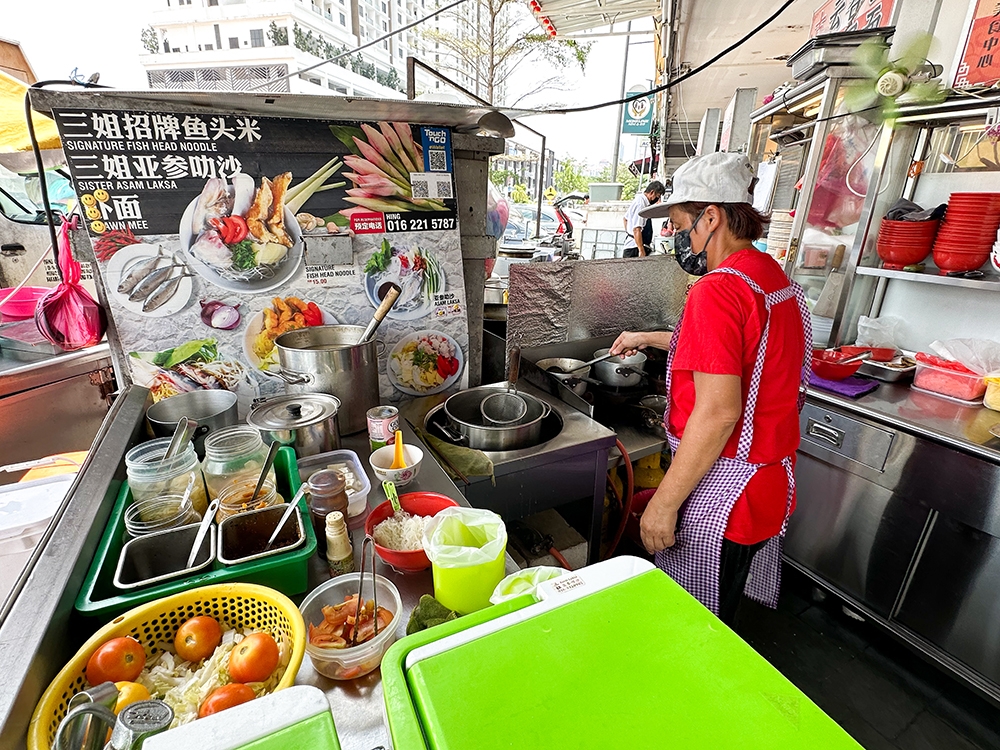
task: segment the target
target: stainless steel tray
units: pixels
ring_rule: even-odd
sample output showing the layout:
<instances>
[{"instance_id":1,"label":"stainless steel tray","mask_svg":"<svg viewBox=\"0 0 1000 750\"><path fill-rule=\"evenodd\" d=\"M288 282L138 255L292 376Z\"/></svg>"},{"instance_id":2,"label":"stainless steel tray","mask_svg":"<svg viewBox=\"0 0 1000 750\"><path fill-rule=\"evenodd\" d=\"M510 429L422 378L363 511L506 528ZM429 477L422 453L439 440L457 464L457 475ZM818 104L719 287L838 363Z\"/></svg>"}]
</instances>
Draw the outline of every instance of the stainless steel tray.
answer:
<instances>
[{"instance_id":1,"label":"stainless steel tray","mask_svg":"<svg viewBox=\"0 0 1000 750\"><path fill-rule=\"evenodd\" d=\"M858 373L887 383L907 382L912 380L916 369L916 365L904 368L888 367L878 362L864 361L858 371Z\"/></svg>"},{"instance_id":2,"label":"stainless steel tray","mask_svg":"<svg viewBox=\"0 0 1000 750\"><path fill-rule=\"evenodd\" d=\"M214 528L207 533L193 567L184 567L198 531L200 524L193 524L157 532L132 539L122 549L113 584L119 589L128 590L150 585L183 576L188 576L209 566L216 557L216 542Z\"/></svg>"},{"instance_id":3,"label":"stainless steel tray","mask_svg":"<svg viewBox=\"0 0 1000 750\"><path fill-rule=\"evenodd\" d=\"M228 552L237 539L246 540L251 537L260 539L261 546L266 542L287 506L283 503L275 506L253 510L233 515L223 520L218 526L218 560L224 565L234 565L264 558L292 550L304 543L306 536L300 507L296 507L292 518L287 522L275 541L273 548L264 552L231 559Z\"/></svg>"}]
</instances>

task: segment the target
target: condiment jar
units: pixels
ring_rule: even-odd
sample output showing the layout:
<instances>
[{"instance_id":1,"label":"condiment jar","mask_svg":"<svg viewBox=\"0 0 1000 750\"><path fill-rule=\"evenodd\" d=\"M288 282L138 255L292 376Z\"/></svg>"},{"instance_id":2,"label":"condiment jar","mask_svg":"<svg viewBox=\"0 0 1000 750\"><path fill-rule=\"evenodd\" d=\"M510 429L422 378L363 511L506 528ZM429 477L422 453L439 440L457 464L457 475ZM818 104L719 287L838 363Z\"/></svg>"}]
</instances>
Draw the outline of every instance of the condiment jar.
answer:
<instances>
[{"instance_id":1,"label":"condiment jar","mask_svg":"<svg viewBox=\"0 0 1000 750\"><path fill-rule=\"evenodd\" d=\"M125 458L128 483L134 502L168 495L182 495L185 491L192 474L195 478L190 500L195 511L202 515L206 512L208 504L202 471L193 445L190 441L177 455L166 461L162 460L172 438L160 438L140 444L128 451Z\"/></svg>"},{"instance_id":2,"label":"condiment jar","mask_svg":"<svg viewBox=\"0 0 1000 750\"><path fill-rule=\"evenodd\" d=\"M326 519L329 514L336 511L347 517L349 501L346 491L346 482L341 472L324 469L313 473L308 480L310 500L309 502L310 516L317 539L320 554L326 554Z\"/></svg>"},{"instance_id":3,"label":"condiment jar","mask_svg":"<svg viewBox=\"0 0 1000 750\"><path fill-rule=\"evenodd\" d=\"M183 495L165 495L141 500L132 504L125 510L124 519L127 535L133 538L152 533L199 522L203 517L193 509L190 498L185 500Z\"/></svg>"},{"instance_id":4,"label":"condiment jar","mask_svg":"<svg viewBox=\"0 0 1000 750\"><path fill-rule=\"evenodd\" d=\"M332 577L354 571L354 557L349 534L343 513L339 511L332 511L327 515L325 523L326 537L326 556Z\"/></svg>"},{"instance_id":5,"label":"condiment jar","mask_svg":"<svg viewBox=\"0 0 1000 750\"><path fill-rule=\"evenodd\" d=\"M222 429L209 434L205 440L205 459L202 467L205 475L210 500L219 496L226 487L252 479L255 484L268 453L268 448L264 443L258 430L245 424ZM267 474L272 483L277 484L273 465Z\"/></svg>"},{"instance_id":6,"label":"condiment jar","mask_svg":"<svg viewBox=\"0 0 1000 750\"><path fill-rule=\"evenodd\" d=\"M269 478L265 480L252 504L250 502L257 484L257 477L246 480L242 480L226 486L219 495L220 504L216 516L216 522L220 523L225 519L233 515L247 511L270 507L284 503L284 499L277 491L273 482Z\"/></svg>"}]
</instances>

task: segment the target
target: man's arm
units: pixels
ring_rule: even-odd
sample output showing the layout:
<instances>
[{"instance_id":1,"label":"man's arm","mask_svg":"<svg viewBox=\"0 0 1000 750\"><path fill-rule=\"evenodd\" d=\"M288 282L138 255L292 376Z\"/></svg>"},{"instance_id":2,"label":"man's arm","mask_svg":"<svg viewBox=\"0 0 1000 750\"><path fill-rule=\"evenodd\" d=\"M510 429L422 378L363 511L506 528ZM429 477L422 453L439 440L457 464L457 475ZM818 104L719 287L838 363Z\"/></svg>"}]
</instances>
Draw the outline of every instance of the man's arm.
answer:
<instances>
[{"instance_id":1,"label":"man's arm","mask_svg":"<svg viewBox=\"0 0 1000 750\"><path fill-rule=\"evenodd\" d=\"M694 372L694 381L696 394L695 405L685 428L683 436L666 475L655 492L641 519L641 537L644 545L650 554L673 545L678 511L721 454L742 414L742 399L741 378L736 375L722 375Z\"/></svg>"},{"instance_id":2,"label":"man's arm","mask_svg":"<svg viewBox=\"0 0 1000 750\"><path fill-rule=\"evenodd\" d=\"M633 236L635 240L639 253L639 257L646 257L646 251L643 243L642 232L642 226L633 229Z\"/></svg>"}]
</instances>

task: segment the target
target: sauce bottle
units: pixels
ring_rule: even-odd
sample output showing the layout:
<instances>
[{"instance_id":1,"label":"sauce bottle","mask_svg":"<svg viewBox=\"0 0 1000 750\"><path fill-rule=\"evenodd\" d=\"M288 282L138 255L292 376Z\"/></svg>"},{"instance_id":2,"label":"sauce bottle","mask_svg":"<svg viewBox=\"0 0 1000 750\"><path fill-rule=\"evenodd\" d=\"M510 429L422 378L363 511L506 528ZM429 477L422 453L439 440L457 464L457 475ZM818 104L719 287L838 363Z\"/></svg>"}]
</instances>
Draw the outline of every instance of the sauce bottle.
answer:
<instances>
[{"instance_id":1,"label":"sauce bottle","mask_svg":"<svg viewBox=\"0 0 1000 750\"><path fill-rule=\"evenodd\" d=\"M326 518L326 555L332 578L333 577L354 571L354 557L350 539L343 513L334 510Z\"/></svg>"},{"instance_id":2,"label":"sauce bottle","mask_svg":"<svg viewBox=\"0 0 1000 750\"><path fill-rule=\"evenodd\" d=\"M321 555L326 555L326 519L329 514L336 511L347 517L349 500L346 491L346 482L341 472L325 469L313 473L308 480L310 499L309 503L310 517L317 540L318 550Z\"/></svg>"}]
</instances>

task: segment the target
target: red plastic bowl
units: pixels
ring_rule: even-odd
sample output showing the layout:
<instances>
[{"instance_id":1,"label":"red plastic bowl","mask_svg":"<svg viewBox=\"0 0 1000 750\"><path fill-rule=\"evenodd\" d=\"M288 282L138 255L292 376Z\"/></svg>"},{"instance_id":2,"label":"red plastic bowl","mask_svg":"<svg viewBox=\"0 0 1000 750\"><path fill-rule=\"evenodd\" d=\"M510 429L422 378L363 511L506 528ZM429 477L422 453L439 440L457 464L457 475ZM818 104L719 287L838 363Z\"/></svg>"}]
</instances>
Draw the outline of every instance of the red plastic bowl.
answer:
<instances>
[{"instance_id":1,"label":"red plastic bowl","mask_svg":"<svg viewBox=\"0 0 1000 750\"><path fill-rule=\"evenodd\" d=\"M933 237L920 244L916 245L909 245L879 239L876 245L877 253L886 267L900 269L905 266L923 262L930 255L933 242Z\"/></svg>"},{"instance_id":2,"label":"red plastic bowl","mask_svg":"<svg viewBox=\"0 0 1000 750\"><path fill-rule=\"evenodd\" d=\"M433 516L445 508L459 505L454 500L442 494L431 492L412 492L399 495L401 508L412 515L421 516ZM383 561L401 573L411 573L426 570L431 564L423 550L405 551L392 550L376 544L374 546L377 554ZM365 523L365 534L373 535L374 527L393 514L392 504L387 500L372 510Z\"/></svg>"},{"instance_id":3,"label":"red plastic bowl","mask_svg":"<svg viewBox=\"0 0 1000 750\"><path fill-rule=\"evenodd\" d=\"M0 313L12 320L28 319L33 317L38 300L52 290L48 288L27 286L21 288L7 303L0 307ZM0 292L0 301L4 300L11 292L12 288L2 288Z\"/></svg>"},{"instance_id":4,"label":"red plastic bowl","mask_svg":"<svg viewBox=\"0 0 1000 750\"><path fill-rule=\"evenodd\" d=\"M861 366L862 361L846 364L839 364L839 360L848 358L847 356L837 351L819 350L813 350L812 361L812 370L817 376L829 380L843 380L855 374Z\"/></svg>"},{"instance_id":5,"label":"red plastic bowl","mask_svg":"<svg viewBox=\"0 0 1000 750\"><path fill-rule=\"evenodd\" d=\"M879 362L890 362L895 356L896 352L895 348L881 347L849 346L842 346L838 348L840 353L843 357L850 357L855 356L867 351L873 353L869 360Z\"/></svg>"},{"instance_id":6,"label":"red plastic bowl","mask_svg":"<svg viewBox=\"0 0 1000 750\"><path fill-rule=\"evenodd\" d=\"M978 269L988 261L989 251L971 253L945 250L935 248L933 255L935 265L944 273L955 271L960 272L969 271Z\"/></svg>"}]
</instances>

